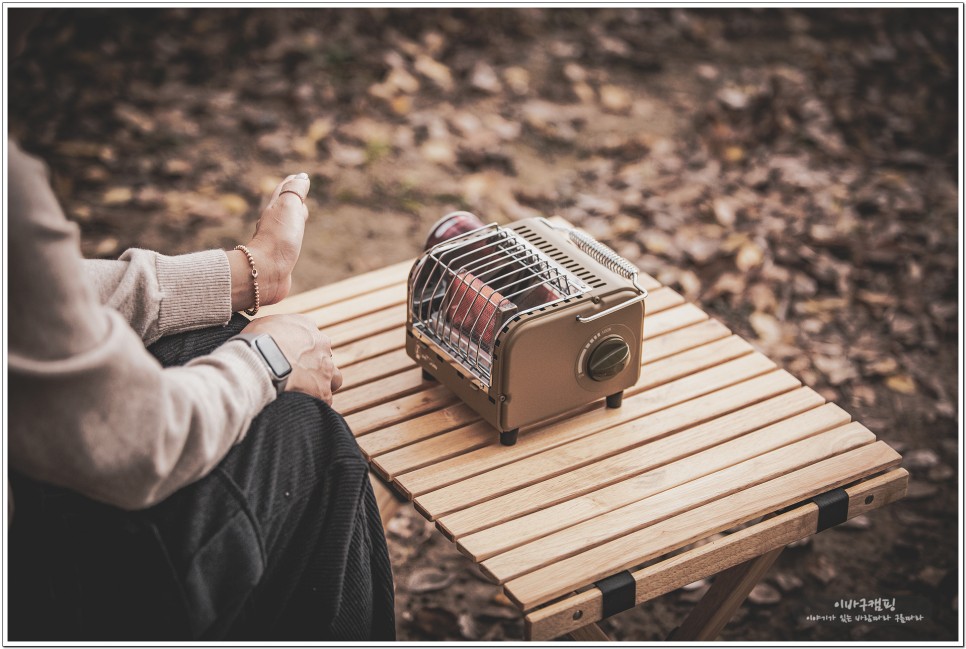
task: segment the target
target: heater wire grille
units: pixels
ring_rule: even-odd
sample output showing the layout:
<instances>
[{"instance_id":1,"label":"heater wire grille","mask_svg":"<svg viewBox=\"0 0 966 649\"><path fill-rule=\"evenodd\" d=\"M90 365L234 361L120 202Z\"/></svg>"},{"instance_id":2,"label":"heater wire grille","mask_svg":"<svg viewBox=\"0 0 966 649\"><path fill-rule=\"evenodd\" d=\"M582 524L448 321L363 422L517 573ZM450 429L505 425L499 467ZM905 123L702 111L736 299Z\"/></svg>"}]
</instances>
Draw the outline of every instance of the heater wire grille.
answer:
<instances>
[{"instance_id":1,"label":"heater wire grille","mask_svg":"<svg viewBox=\"0 0 966 649\"><path fill-rule=\"evenodd\" d=\"M501 329L515 318L582 295L590 290L586 284L513 230L493 224L464 234L434 246L421 257L410 277L409 296L413 328L445 351L486 387L490 385L494 342Z\"/></svg>"}]
</instances>

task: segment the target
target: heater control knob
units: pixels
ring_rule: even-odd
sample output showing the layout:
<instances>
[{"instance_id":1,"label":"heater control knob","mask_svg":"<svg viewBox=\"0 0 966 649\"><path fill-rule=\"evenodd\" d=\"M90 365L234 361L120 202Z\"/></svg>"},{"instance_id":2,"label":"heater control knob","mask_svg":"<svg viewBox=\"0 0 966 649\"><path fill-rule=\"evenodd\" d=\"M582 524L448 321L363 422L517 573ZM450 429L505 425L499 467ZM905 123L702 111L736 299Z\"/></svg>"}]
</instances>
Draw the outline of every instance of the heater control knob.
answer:
<instances>
[{"instance_id":1,"label":"heater control knob","mask_svg":"<svg viewBox=\"0 0 966 649\"><path fill-rule=\"evenodd\" d=\"M588 374L594 381L606 381L616 376L627 366L631 355L629 345L618 335L612 335L603 339L590 354L588 362Z\"/></svg>"}]
</instances>

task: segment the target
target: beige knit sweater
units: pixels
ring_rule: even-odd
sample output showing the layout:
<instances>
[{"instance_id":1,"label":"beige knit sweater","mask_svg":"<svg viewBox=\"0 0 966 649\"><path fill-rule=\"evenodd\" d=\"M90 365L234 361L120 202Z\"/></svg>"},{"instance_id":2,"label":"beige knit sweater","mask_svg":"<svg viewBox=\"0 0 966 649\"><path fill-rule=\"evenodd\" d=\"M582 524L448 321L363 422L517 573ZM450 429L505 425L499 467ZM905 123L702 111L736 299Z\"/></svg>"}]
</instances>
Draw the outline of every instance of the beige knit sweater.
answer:
<instances>
[{"instance_id":1,"label":"beige knit sweater","mask_svg":"<svg viewBox=\"0 0 966 649\"><path fill-rule=\"evenodd\" d=\"M8 316L9 466L35 479L68 487L94 499L129 509L150 507L181 487L206 475L245 434L254 416L276 397L265 364L245 343L230 342L182 367L163 369L144 346L169 333L225 324L231 317L229 264L225 252L217 250L172 257L141 250L129 250L117 261L82 260L77 226L66 220L49 186L43 165L9 142L7 208Z\"/></svg>"}]
</instances>

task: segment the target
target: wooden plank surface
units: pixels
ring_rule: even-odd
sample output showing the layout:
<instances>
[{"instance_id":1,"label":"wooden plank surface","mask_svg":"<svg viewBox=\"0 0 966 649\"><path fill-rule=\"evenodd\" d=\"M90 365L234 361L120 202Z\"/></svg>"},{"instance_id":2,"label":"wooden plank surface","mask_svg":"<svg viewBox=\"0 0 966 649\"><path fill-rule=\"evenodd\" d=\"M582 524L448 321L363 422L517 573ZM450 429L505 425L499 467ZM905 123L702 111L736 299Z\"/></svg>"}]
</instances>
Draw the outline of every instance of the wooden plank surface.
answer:
<instances>
[{"instance_id":1,"label":"wooden plank surface","mask_svg":"<svg viewBox=\"0 0 966 649\"><path fill-rule=\"evenodd\" d=\"M330 337L334 348L350 343L359 341L376 334L392 331L399 340L399 346L404 345L404 336L405 310L401 306L393 305L360 317L325 328L323 333Z\"/></svg>"},{"instance_id":2,"label":"wooden plank surface","mask_svg":"<svg viewBox=\"0 0 966 649\"><path fill-rule=\"evenodd\" d=\"M639 603L649 601L695 581L712 576L723 570L810 535L817 529L818 508L814 503L804 502L799 506L741 530L632 572L636 585L635 601ZM600 621L602 597L599 589L591 588L530 612L525 617L528 638L535 640L549 640L592 622ZM844 488L849 496L848 519L893 502L903 497L908 485L908 471L899 468Z\"/></svg>"},{"instance_id":3,"label":"wooden plank surface","mask_svg":"<svg viewBox=\"0 0 966 649\"><path fill-rule=\"evenodd\" d=\"M588 519L675 485L726 467L734 452L744 459L777 448L784 444L848 422L849 416L831 403L821 407L821 397L808 388L801 388L660 440L605 459L441 518L437 524L452 537L460 539L459 547L475 560L481 560L525 542ZM693 455L687 448L692 442L696 446Z\"/></svg>"},{"instance_id":4,"label":"wooden plank surface","mask_svg":"<svg viewBox=\"0 0 966 649\"><path fill-rule=\"evenodd\" d=\"M748 457L748 450L755 454L755 449L742 448L738 445L718 449L714 459L723 459L728 467L689 481L681 481L670 466L662 477L673 485L629 504L497 555L481 563L484 573L501 583L654 524L671 517L765 482L875 441L875 436L861 425L853 423L805 439L763 454ZM796 430L797 426L784 429Z\"/></svg>"},{"instance_id":5,"label":"wooden plank surface","mask_svg":"<svg viewBox=\"0 0 966 649\"><path fill-rule=\"evenodd\" d=\"M338 364L341 368L403 348L405 341L405 331L396 329L390 330L356 341L333 344L334 355Z\"/></svg>"},{"instance_id":6,"label":"wooden plank surface","mask_svg":"<svg viewBox=\"0 0 966 649\"><path fill-rule=\"evenodd\" d=\"M390 307L405 314L406 284L393 284L393 285L335 303L305 312L305 315L313 319L317 326L324 331L341 323L348 322Z\"/></svg>"},{"instance_id":7,"label":"wooden plank surface","mask_svg":"<svg viewBox=\"0 0 966 649\"><path fill-rule=\"evenodd\" d=\"M517 444L511 447L501 447L490 426L480 425L463 428L375 458L374 465L396 474L413 473L396 481L406 494L418 495L468 478L519 459L613 427L617 425L709 394L774 370L774 364L759 354L751 354L642 392L627 389L622 408L609 410L598 408L551 425L523 430ZM433 463L433 468L418 473L414 470ZM423 461L430 456L440 458L432 462ZM446 461L455 455L461 456L456 460ZM757 387L760 383L751 383L748 387Z\"/></svg>"},{"instance_id":8,"label":"wooden plank surface","mask_svg":"<svg viewBox=\"0 0 966 649\"><path fill-rule=\"evenodd\" d=\"M895 466L901 461L901 457L884 442L876 442L787 474L672 517L649 527L627 535L507 582L505 589L507 595L523 609L528 610L611 574L630 568L692 542L856 480Z\"/></svg>"},{"instance_id":9,"label":"wooden plank surface","mask_svg":"<svg viewBox=\"0 0 966 649\"><path fill-rule=\"evenodd\" d=\"M423 439L456 427L470 415L464 411L470 408L458 401L456 395L445 386L429 383L425 389L410 395L394 399L386 403L371 407L346 417L347 421L357 436L396 425L401 425L403 438L411 436L416 439ZM378 444L385 437L392 433L387 433L379 437L368 435L360 441L360 446L367 456L406 444L393 445L391 441L387 442L388 446ZM441 408L448 411L436 418L450 416L452 425L444 421L434 421L434 427L427 427L425 418L421 417L424 413L437 411ZM452 406L452 410L448 410L447 406Z\"/></svg>"},{"instance_id":10,"label":"wooden plank surface","mask_svg":"<svg viewBox=\"0 0 966 649\"><path fill-rule=\"evenodd\" d=\"M405 370L417 367L415 362L409 358L404 348L400 348L359 362L345 367L339 365L343 375L343 390L360 387L373 381L393 375Z\"/></svg>"},{"instance_id":11,"label":"wooden plank surface","mask_svg":"<svg viewBox=\"0 0 966 649\"><path fill-rule=\"evenodd\" d=\"M713 339L720 331L714 328L703 327L696 332L690 327L659 336L663 343L656 354L647 356L644 360L642 376L635 387L641 390L656 386L695 371L750 353L753 349L737 336ZM365 452L371 456L379 455L473 422L480 419L477 413L460 402L420 417L418 421L407 421L401 425L391 425L367 437L361 444ZM408 408L398 408L393 401L371 410L378 411L391 408L398 412L406 412ZM693 345L700 345L670 358L660 355L664 353L673 354L681 348L688 348ZM698 334L710 340L701 340L694 334Z\"/></svg>"},{"instance_id":12,"label":"wooden plank surface","mask_svg":"<svg viewBox=\"0 0 966 649\"><path fill-rule=\"evenodd\" d=\"M576 642L612 642L611 638L595 623L591 623L570 632L569 634L572 640Z\"/></svg>"},{"instance_id":13,"label":"wooden plank surface","mask_svg":"<svg viewBox=\"0 0 966 649\"><path fill-rule=\"evenodd\" d=\"M435 381L425 380L419 368L414 367L367 384L336 393L333 400L334 407L345 416L366 409L383 404L393 399L408 395L420 390L441 387Z\"/></svg>"},{"instance_id":14,"label":"wooden plank surface","mask_svg":"<svg viewBox=\"0 0 966 649\"><path fill-rule=\"evenodd\" d=\"M675 407L657 407L643 398L637 411L629 410L628 414L639 414L640 419L601 431L595 424L595 411L564 422L556 426L566 432L579 431L580 443L554 444L554 451L533 456L521 463L508 464L418 497L416 501L417 508L435 518L564 472L659 438L671 433L789 390L800 385L791 375L779 370L759 376L761 367L750 363L740 366L727 363L718 368L727 373L730 387L705 393L703 397L691 400L682 399L683 391L667 390L665 394ZM760 357L752 354L747 360L754 361ZM572 426L580 417L582 426ZM544 430L546 437L554 433ZM399 484L407 485L403 477Z\"/></svg>"}]
</instances>

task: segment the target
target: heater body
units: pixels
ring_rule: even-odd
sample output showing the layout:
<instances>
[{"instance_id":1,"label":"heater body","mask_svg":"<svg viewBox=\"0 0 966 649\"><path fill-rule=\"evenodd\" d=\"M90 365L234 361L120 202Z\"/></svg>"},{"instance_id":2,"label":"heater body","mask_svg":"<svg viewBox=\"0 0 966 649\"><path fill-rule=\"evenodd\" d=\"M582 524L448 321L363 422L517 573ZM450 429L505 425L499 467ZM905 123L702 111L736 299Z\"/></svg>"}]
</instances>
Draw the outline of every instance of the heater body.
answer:
<instances>
[{"instance_id":1,"label":"heater body","mask_svg":"<svg viewBox=\"0 0 966 649\"><path fill-rule=\"evenodd\" d=\"M491 225L434 246L416 261L409 276L406 350L409 356L427 373L454 392L487 422L504 434L572 411L609 396L609 405L619 404L619 395L638 381L641 369L645 292L627 276L632 267L609 249L583 235L577 240L545 219L529 219L506 226Z\"/></svg>"}]
</instances>

